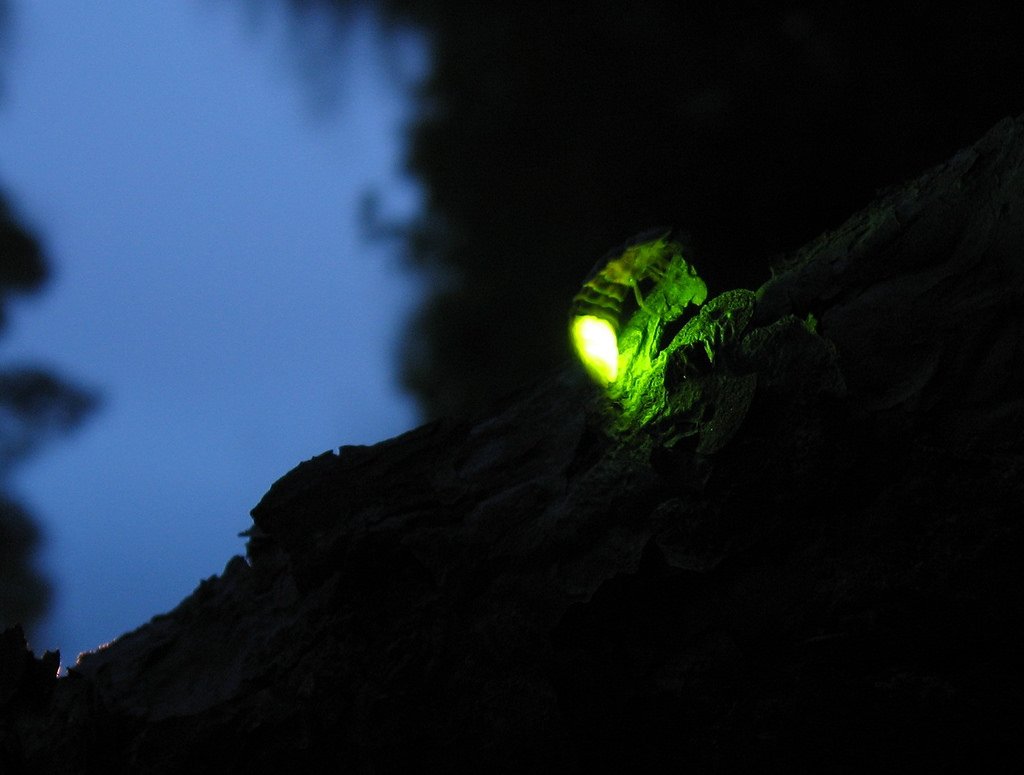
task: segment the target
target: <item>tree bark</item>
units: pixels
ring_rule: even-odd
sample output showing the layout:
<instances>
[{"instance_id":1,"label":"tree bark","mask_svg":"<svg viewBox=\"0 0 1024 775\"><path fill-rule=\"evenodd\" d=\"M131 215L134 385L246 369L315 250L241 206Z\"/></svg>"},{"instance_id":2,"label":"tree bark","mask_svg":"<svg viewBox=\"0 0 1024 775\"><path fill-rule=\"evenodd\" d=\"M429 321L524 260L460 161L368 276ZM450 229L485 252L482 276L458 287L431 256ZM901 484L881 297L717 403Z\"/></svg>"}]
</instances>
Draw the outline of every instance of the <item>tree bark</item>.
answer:
<instances>
[{"instance_id":1,"label":"tree bark","mask_svg":"<svg viewBox=\"0 0 1024 775\"><path fill-rule=\"evenodd\" d=\"M875 203L789 258L759 290L746 328L732 332L713 363L665 371L668 409L644 427L621 422L622 410L571 366L472 421L441 421L372 447L346 447L304 463L278 481L255 509L247 561L237 557L175 609L81 660L59 681L42 670L13 631L4 636L0 661L0 770L78 773L100 768L136 772L252 770L390 772L693 771L1008 771L1022 767L1018 622L1024 612L1023 444L1024 119L1002 121L975 145L913 181L881 194Z\"/></svg>"}]
</instances>

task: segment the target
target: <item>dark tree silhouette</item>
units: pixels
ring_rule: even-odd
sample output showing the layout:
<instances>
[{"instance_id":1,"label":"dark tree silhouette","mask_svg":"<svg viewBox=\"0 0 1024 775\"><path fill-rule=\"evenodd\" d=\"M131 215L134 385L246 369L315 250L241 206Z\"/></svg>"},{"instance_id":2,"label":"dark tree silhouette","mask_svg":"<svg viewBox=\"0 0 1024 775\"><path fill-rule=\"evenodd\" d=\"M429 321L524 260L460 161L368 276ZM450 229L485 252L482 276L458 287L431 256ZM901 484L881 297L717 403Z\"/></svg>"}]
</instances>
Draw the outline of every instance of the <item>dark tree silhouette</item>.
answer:
<instances>
[{"instance_id":1,"label":"dark tree silhouette","mask_svg":"<svg viewBox=\"0 0 1024 775\"><path fill-rule=\"evenodd\" d=\"M16 503L0 494L0 631L20 622L31 622L44 611L50 597L50 586L31 564L31 558L39 542L39 531L31 517Z\"/></svg>"},{"instance_id":2,"label":"dark tree silhouette","mask_svg":"<svg viewBox=\"0 0 1024 775\"><path fill-rule=\"evenodd\" d=\"M44 612L50 596L50 587L33 566L33 555L39 543L39 531L24 507L5 491L11 469L35 451L40 444L55 433L66 432L79 423L95 404L94 396L40 368L31 366L6 366L0 370L0 630L14 623L31 624ZM5 202L0 198L0 328L6 319L6 303L12 293L36 291L46 275L45 263L37 241L12 218Z\"/></svg>"},{"instance_id":3,"label":"dark tree silhouette","mask_svg":"<svg viewBox=\"0 0 1024 775\"><path fill-rule=\"evenodd\" d=\"M407 161L426 189L424 219L405 228L407 253L432 281L431 295L408 329L402 377L428 415L476 412L501 393L535 377L566 357L566 304L593 262L611 246L650 226L673 225L690 233L693 260L713 291L767 280L770 263L869 201L878 188L893 185L964 146L1002 117L1024 110L1022 31L997 10L959 4L942 8L901 1L866 12L861 4L620 2L524 4L386 0L376 5L392 22L416 25L430 36L433 59ZM300 18L315 6L335 7L341 24L350 16L353 0L287 0Z\"/></svg>"},{"instance_id":4,"label":"dark tree silhouette","mask_svg":"<svg viewBox=\"0 0 1024 775\"><path fill-rule=\"evenodd\" d=\"M93 395L36 366L7 366L0 369L0 631L15 623L30 625L44 612L50 597L50 586L34 567L33 556L41 535L29 513L6 490L10 470L53 434L67 431L79 423L96 403ZM39 242L13 214L4 193L0 190L0 333L6 323L8 302L13 294L39 291L47 275L46 263ZM7 6L0 0L0 39L3 35Z\"/></svg>"}]
</instances>

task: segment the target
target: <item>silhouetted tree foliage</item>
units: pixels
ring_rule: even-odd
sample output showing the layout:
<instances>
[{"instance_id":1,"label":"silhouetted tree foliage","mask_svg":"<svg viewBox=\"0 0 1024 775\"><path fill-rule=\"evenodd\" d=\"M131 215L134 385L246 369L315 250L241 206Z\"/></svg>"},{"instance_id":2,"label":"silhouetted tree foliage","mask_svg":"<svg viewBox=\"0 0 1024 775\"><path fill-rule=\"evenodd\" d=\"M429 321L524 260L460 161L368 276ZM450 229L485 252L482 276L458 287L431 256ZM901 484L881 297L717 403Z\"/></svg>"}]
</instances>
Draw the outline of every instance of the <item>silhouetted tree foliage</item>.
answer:
<instances>
[{"instance_id":1,"label":"silhouetted tree foliage","mask_svg":"<svg viewBox=\"0 0 1024 775\"><path fill-rule=\"evenodd\" d=\"M53 434L69 431L94 407L95 396L36 366L0 368L0 631L15 623L30 625L44 612L50 597L50 586L34 567L33 558L39 542L39 531L28 512L5 491L10 470ZM4 194L0 190L0 332L7 321L7 305L12 294L38 291L47 275L47 268L39 242L15 217ZM0 38L3 34L7 5L0 0Z\"/></svg>"},{"instance_id":2,"label":"silhouetted tree foliage","mask_svg":"<svg viewBox=\"0 0 1024 775\"><path fill-rule=\"evenodd\" d=\"M1022 29L996 7L898 2L868 8L861 3L682 3L666 1L531 4L388 0L376 5L392 22L416 25L430 36L433 66L423 89L407 162L427 190L426 214L405 234L411 259L435 282L429 299L408 328L403 377L428 415L474 412L504 392L567 358L565 319L567 303L592 265L610 247L648 227L670 225L690 233L693 260L713 291L762 283L773 260L830 227L870 200L877 189L899 182L945 157L1024 105ZM327 4L349 14L353 0L286 0L298 10Z\"/></svg>"},{"instance_id":3,"label":"silhouetted tree foliage","mask_svg":"<svg viewBox=\"0 0 1024 775\"><path fill-rule=\"evenodd\" d=\"M0 493L0 631L14 624L34 620L44 609L50 598L50 586L32 566L30 560L39 542L39 531L34 522L21 506Z\"/></svg>"},{"instance_id":4,"label":"silhouetted tree foliage","mask_svg":"<svg viewBox=\"0 0 1024 775\"><path fill-rule=\"evenodd\" d=\"M8 294L12 291L31 291L37 289L46 278L46 267L37 241L16 220L10 211L4 194L0 191L0 243L3 247L3 285L0 289L4 296L0 298L0 328L6 323L6 303Z\"/></svg>"},{"instance_id":5,"label":"silhouetted tree foliage","mask_svg":"<svg viewBox=\"0 0 1024 775\"><path fill-rule=\"evenodd\" d=\"M33 556L39 541L39 532L29 514L5 491L11 469L35 451L38 445L53 435L71 430L94 407L95 397L40 368L30 366L8 367L0 370L0 630L15 623L30 625L44 612L50 596L50 587L33 565ZM6 306L12 292L37 291L47 273L38 241L12 217L7 203L0 198L0 329L6 319Z\"/></svg>"},{"instance_id":6,"label":"silhouetted tree foliage","mask_svg":"<svg viewBox=\"0 0 1024 775\"><path fill-rule=\"evenodd\" d=\"M76 426L94 406L95 400L92 395L70 385L51 374L35 368L18 368L0 373L0 482L13 465L33 452L38 445L54 434L67 432Z\"/></svg>"}]
</instances>

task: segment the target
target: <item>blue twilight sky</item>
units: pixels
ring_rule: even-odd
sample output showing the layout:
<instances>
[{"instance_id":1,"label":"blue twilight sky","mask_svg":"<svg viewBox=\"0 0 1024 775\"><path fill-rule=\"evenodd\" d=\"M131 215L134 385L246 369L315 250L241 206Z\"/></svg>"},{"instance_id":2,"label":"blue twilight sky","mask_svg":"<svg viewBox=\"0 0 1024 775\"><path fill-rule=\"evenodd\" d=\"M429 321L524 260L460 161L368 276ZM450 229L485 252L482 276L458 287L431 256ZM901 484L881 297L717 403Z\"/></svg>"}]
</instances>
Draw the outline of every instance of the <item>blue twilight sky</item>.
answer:
<instances>
[{"instance_id":1,"label":"blue twilight sky","mask_svg":"<svg viewBox=\"0 0 1024 775\"><path fill-rule=\"evenodd\" d=\"M0 366L30 360L103 393L104 405L76 434L52 443L18 471L13 487L47 534L40 562L57 588L50 619L29 636L36 651L60 647L64 663L171 608L244 547L237 533L251 524L248 514L273 481L303 460L340 444L372 443L416 424L414 407L395 385L400 328L422 293L416 279L403 271L393 246L366 243L358 234L358 201L367 190L377 191L389 216L410 216L420 204L418 190L402 173L403 131L411 115L410 88L427 63L424 42L408 35L383 41L375 18L360 16L345 41L337 110L324 113L313 106L314 88L300 76L291 19L274 3L264 3L257 24L245 9L250 0L14 0L9 44L0 65L0 176L18 213L42 236L54 277L41 295L15 304L9 329L0 340Z\"/></svg>"}]
</instances>

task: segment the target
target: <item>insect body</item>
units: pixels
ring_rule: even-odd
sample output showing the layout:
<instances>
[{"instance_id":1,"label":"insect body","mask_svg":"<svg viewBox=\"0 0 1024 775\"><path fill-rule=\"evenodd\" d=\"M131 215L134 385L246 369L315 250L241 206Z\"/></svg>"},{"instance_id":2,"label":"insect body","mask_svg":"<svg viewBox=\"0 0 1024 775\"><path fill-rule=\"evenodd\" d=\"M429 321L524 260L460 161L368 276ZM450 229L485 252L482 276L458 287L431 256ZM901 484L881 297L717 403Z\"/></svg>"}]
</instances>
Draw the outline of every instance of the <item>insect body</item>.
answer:
<instances>
[{"instance_id":1,"label":"insect body","mask_svg":"<svg viewBox=\"0 0 1024 775\"><path fill-rule=\"evenodd\" d=\"M632 290L639 306L644 307L639 284L647 279L659 283L667 274L672 257L681 253L681 245L669 239L669 231L645 232L603 258L594 269L574 298L571 307L570 333L575 348L584 365L595 380L606 385L614 382L618 374L619 353L617 339L624 302Z\"/></svg>"},{"instance_id":2,"label":"insect body","mask_svg":"<svg viewBox=\"0 0 1024 775\"><path fill-rule=\"evenodd\" d=\"M671 257L681 251L680 244L668 239L669 232L646 232L628 243L623 247L608 254L596 265L573 300L571 315L592 315L608 321L618 331L623 303L632 290L639 305L644 306L638 285L645 280L659 281L665 277Z\"/></svg>"}]
</instances>

